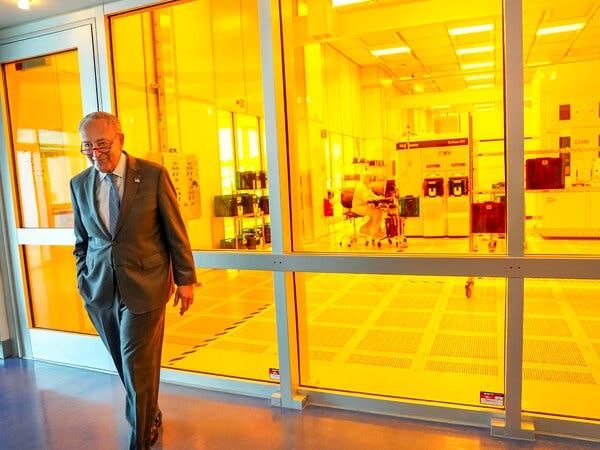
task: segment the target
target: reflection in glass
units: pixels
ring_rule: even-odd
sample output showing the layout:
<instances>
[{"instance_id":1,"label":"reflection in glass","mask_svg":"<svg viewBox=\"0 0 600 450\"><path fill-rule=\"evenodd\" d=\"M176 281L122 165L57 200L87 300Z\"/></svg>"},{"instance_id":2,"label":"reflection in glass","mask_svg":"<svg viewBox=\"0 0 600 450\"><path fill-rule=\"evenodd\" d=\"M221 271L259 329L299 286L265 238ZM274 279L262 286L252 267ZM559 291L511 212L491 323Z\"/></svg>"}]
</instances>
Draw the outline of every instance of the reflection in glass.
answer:
<instances>
[{"instance_id":1,"label":"reflection in glass","mask_svg":"<svg viewBox=\"0 0 600 450\"><path fill-rule=\"evenodd\" d=\"M87 160L79 151L80 142L77 127L82 115L78 55L76 50L43 56L4 65L11 129L12 153L16 171L21 217L17 222L23 228L65 228L73 226L68 183L71 177L87 167Z\"/></svg>"},{"instance_id":2,"label":"reflection in glass","mask_svg":"<svg viewBox=\"0 0 600 450\"><path fill-rule=\"evenodd\" d=\"M351 6L328 7L328 2L299 2L296 11L298 16L290 20L295 29L283 35L291 47L299 49L292 55L286 54L288 65L286 84L294 119L286 125L296 135L290 150L290 163L301 181L292 185L292 212L303 214L293 231L294 251L360 251L428 253L505 252L504 133L502 1L485 1L475 8L473 2L454 2L451 7L444 1L423 3L396 1L356 3ZM380 196L387 181L394 181L397 188L387 202L372 203L385 216L380 230L362 226L369 220L365 216L349 219L353 207L341 205L343 191L353 192L364 173L371 178L370 189ZM329 195L333 202L333 216L326 214L322 205ZM430 182L440 184L432 191ZM349 246L344 236L352 235Z\"/></svg>"},{"instance_id":3,"label":"reflection in glass","mask_svg":"<svg viewBox=\"0 0 600 450\"><path fill-rule=\"evenodd\" d=\"M565 416L594 420L600 420L600 411L595 403L589 399L600 398L600 282L593 280L542 280L526 279L525 284L523 367L523 410L527 412Z\"/></svg>"},{"instance_id":4,"label":"reflection in glass","mask_svg":"<svg viewBox=\"0 0 600 450\"><path fill-rule=\"evenodd\" d=\"M454 277L399 276L340 274L296 274L297 292L304 292L304 296L297 298L300 324L307 324L299 327L301 385L305 386L421 400L439 401L467 405L485 405L480 392L504 393L504 341L505 279L476 279L471 298L466 297L465 279Z\"/></svg>"}]
</instances>

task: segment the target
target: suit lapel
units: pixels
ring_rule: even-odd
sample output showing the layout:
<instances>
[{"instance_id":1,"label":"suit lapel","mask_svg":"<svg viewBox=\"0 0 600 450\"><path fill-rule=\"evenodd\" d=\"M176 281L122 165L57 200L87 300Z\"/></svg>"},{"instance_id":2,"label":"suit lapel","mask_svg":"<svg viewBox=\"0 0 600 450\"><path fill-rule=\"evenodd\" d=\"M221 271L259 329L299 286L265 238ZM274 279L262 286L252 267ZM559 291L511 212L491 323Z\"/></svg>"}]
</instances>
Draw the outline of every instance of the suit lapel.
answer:
<instances>
[{"instance_id":1,"label":"suit lapel","mask_svg":"<svg viewBox=\"0 0 600 450\"><path fill-rule=\"evenodd\" d=\"M125 219L132 207L141 179L139 172L139 168L136 159L132 156L126 153L127 159L127 166L125 175L123 197L121 201L121 206L115 232L115 234L118 234Z\"/></svg>"},{"instance_id":2,"label":"suit lapel","mask_svg":"<svg viewBox=\"0 0 600 450\"><path fill-rule=\"evenodd\" d=\"M98 181L98 174L97 169L91 168L85 184L85 192L86 200L90 206L89 210L91 215L92 219L105 234L110 238L110 234L100 218L97 208L98 206L95 193L96 191L96 185Z\"/></svg>"}]
</instances>

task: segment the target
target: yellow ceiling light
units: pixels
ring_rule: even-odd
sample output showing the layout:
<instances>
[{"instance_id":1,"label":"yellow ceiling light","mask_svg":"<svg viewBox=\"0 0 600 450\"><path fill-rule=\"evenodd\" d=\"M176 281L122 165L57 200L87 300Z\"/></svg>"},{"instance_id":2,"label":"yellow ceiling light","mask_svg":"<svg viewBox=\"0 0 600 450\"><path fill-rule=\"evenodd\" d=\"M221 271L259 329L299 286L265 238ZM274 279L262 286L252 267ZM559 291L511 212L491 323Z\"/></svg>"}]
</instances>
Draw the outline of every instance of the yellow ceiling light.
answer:
<instances>
[{"instance_id":1,"label":"yellow ceiling light","mask_svg":"<svg viewBox=\"0 0 600 450\"><path fill-rule=\"evenodd\" d=\"M483 80L492 79L494 78L494 74L490 73L486 74L484 74L472 75L466 76L465 79L467 81L472 81Z\"/></svg>"},{"instance_id":2,"label":"yellow ceiling light","mask_svg":"<svg viewBox=\"0 0 600 450\"><path fill-rule=\"evenodd\" d=\"M411 49L407 46L403 46L399 47L394 47L370 50L371 54L375 56L391 55L394 54L410 53Z\"/></svg>"},{"instance_id":3,"label":"yellow ceiling light","mask_svg":"<svg viewBox=\"0 0 600 450\"><path fill-rule=\"evenodd\" d=\"M487 61L489 62L484 62L467 64L461 65L461 70L469 70L476 69L493 67L494 65L495 64L491 61Z\"/></svg>"},{"instance_id":4,"label":"yellow ceiling light","mask_svg":"<svg viewBox=\"0 0 600 450\"><path fill-rule=\"evenodd\" d=\"M18 0L17 3L18 8L27 10L30 9L30 4L29 0Z\"/></svg>"},{"instance_id":5,"label":"yellow ceiling light","mask_svg":"<svg viewBox=\"0 0 600 450\"><path fill-rule=\"evenodd\" d=\"M559 33L576 31L580 30L584 27L585 23L572 23L574 24L569 24L558 26L539 28L535 34L539 36Z\"/></svg>"},{"instance_id":6,"label":"yellow ceiling light","mask_svg":"<svg viewBox=\"0 0 600 450\"><path fill-rule=\"evenodd\" d=\"M332 6L335 7L344 6L353 4L364 3L371 0L332 0Z\"/></svg>"},{"instance_id":7,"label":"yellow ceiling light","mask_svg":"<svg viewBox=\"0 0 600 450\"><path fill-rule=\"evenodd\" d=\"M464 55L482 53L486 52L490 52L494 50L494 46L490 45L486 46L483 46L467 48L457 49L456 52L457 55Z\"/></svg>"},{"instance_id":8,"label":"yellow ceiling light","mask_svg":"<svg viewBox=\"0 0 600 450\"><path fill-rule=\"evenodd\" d=\"M451 105L434 105L430 106L431 111L432 110L443 109L450 109L451 107Z\"/></svg>"},{"instance_id":9,"label":"yellow ceiling light","mask_svg":"<svg viewBox=\"0 0 600 450\"><path fill-rule=\"evenodd\" d=\"M485 24L481 25L471 26L466 27L452 28L448 30L449 35L454 36L483 32L487 31L491 31L495 28L493 24Z\"/></svg>"}]
</instances>

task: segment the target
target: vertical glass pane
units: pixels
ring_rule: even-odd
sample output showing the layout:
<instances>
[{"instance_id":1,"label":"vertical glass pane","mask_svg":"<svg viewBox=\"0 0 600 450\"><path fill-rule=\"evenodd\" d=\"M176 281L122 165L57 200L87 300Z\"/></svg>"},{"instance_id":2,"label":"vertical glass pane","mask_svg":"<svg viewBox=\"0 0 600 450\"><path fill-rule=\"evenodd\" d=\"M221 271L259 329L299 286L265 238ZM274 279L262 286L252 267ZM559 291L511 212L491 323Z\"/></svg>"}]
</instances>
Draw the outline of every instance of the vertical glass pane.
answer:
<instances>
[{"instance_id":1,"label":"vertical glass pane","mask_svg":"<svg viewBox=\"0 0 600 450\"><path fill-rule=\"evenodd\" d=\"M600 57L597 50L599 12L597 2L592 0L577 0L573 2L523 0L524 105L525 127L525 160L527 252L538 254L600 254L600 189L600 88L597 81L600 74Z\"/></svg>"},{"instance_id":2,"label":"vertical glass pane","mask_svg":"<svg viewBox=\"0 0 600 450\"><path fill-rule=\"evenodd\" d=\"M80 141L77 125L82 115L82 106L78 54L76 50L72 50L2 65L5 77L10 128L10 148L16 183L16 189L20 216L17 220L17 226L27 228L72 228L72 213L69 189L69 179L87 166L87 160L79 151ZM75 286L75 270L71 247L24 245L24 256L26 276L30 298L30 319L33 327L75 332L94 333Z\"/></svg>"},{"instance_id":3,"label":"vertical glass pane","mask_svg":"<svg viewBox=\"0 0 600 450\"><path fill-rule=\"evenodd\" d=\"M595 280L544 280L526 279L525 284L523 370L523 407L524 412L548 414L600 421L600 410L594 400L600 398L600 282Z\"/></svg>"},{"instance_id":4,"label":"vertical glass pane","mask_svg":"<svg viewBox=\"0 0 600 450\"><path fill-rule=\"evenodd\" d=\"M427 400L472 405L502 407L501 399L504 391L504 337L505 279L479 278L473 281L457 277L387 276L344 274L296 274L299 320L304 326L299 326L301 384L305 386L421 400ZM468 298L465 287L469 281L472 295Z\"/></svg>"},{"instance_id":5,"label":"vertical glass pane","mask_svg":"<svg viewBox=\"0 0 600 450\"><path fill-rule=\"evenodd\" d=\"M278 369L278 362L272 273L259 271L222 270L215 269L200 271L198 275L204 284L199 291L193 307L186 314L182 320L176 309L167 307L167 314L162 363L164 367L264 381L275 381L270 369Z\"/></svg>"},{"instance_id":6,"label":"vertical glass pane","mask_svg":"<svg viewBox=\"0 0 600 450\"><path fill-rule=\"evenodd\" d=\"M301 177L301 183L292 183L294 204L291 210L303 215L292 235L294 251L359 251L433 253L505 252L504 106L503 91L502 2L498 0L479 2L410 2L389 0L384 2L357 2L348 6L331 6L329 1L300 2L289 20L292 27L284 27L284 38L295 52L286 54L287 73L286 86L292 111L288 125L298 145L290 148L290 163ZM332 203L333 215L328 214L326 199Z\"/></svg>"},{"instance_id":7,"label":"vertical glass pane","mask_svg":"<svg viewBox=\"0 0 600 450\"><path fill-rule=\"evenodd\" d=\"M71 177L87 167L87 160L79 151L80 142L77 125L82 115L82 102L77 50L47 55L3 65L7 91L12 156L18 187L18 198L21 215L18 225L27 228L64 228L73 226L68 182Z\"/></svg>"},{"instance_id":8,"label":"vertical glass pane","mask_svg":"<svg viewBox=\"0 0 600 450\"><path fill-rule=\"evenodd\" d=\"M171 3L111 17L110 21L116 108L126 136L125 150L136 156L161 162L168 170L174 183L193 249L270 250L270 235L264 140L261 136L260 122L264 116L263 109L257 5L253 2L203 0Z\"/></svg>"},{"instance_id":9,"label":"vertical glass pane","mask_svg":"<svg viewBox=\"0 0 600 450\"><path fill-rule=\"evenodd\" d=\"M72 246L38 246L28 245L24 246L30 297L31 301L31 319L33 327L81 333L96 334L95 330L89 319L82 300L77 291L75 267Z\"/></svg>"}]
</instances>

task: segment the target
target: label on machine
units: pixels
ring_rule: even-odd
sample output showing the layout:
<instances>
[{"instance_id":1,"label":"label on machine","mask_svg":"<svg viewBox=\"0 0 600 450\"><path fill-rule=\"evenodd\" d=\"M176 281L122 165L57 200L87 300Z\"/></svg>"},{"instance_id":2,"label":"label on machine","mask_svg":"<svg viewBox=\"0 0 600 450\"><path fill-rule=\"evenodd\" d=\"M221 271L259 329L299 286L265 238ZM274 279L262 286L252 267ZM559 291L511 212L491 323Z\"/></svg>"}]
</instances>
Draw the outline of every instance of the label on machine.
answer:
<instances>
[{"instance_id":1,"label":"label on machine","mask_svg":"<svg viewBox=\"0 0 600 450\"><path fill-rule=\"evenodd\" d=\"M492 392L480 391L480 404L495 406L504 406L504 393L496 393Z\"/></svg>"}]
</instances>

